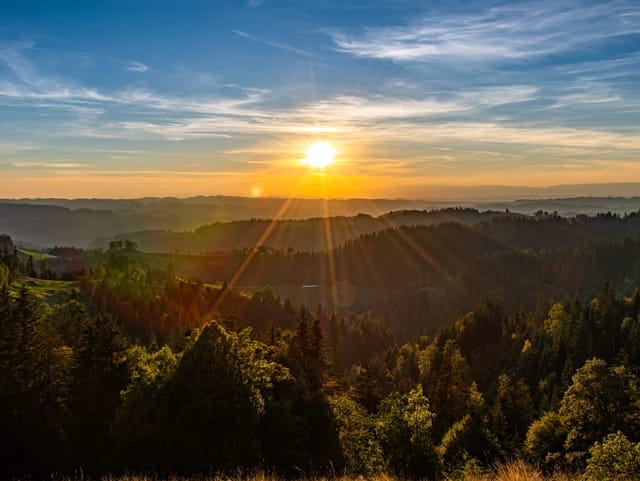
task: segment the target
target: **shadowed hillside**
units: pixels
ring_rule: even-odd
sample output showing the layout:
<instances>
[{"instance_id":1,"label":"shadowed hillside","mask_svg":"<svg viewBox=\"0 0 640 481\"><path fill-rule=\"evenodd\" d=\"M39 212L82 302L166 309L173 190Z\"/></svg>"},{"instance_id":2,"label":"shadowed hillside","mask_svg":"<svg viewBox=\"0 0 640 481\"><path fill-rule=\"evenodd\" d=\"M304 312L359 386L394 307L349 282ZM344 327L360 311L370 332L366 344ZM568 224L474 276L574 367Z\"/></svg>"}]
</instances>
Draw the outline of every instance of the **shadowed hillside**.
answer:
<instances>
[{"instance_id":1,"label":"shadowed hillside","mask_svg":"<svg viewBox=\"0 0 640 481\"><path fill-rule=\"evenodd\" d=\"M95 246L104 246L107 241L119 235L133 232L145 249L170 250L212 251L230 244L233 240L234 221L248 221L254 219L300 220L326 217L347 218L363 214L379 218L379 225L366 225L362 222L353 227L361 227L363 231L346 232L349 237L397 225L430 224L436 222L452 221L470 223L486 220L490 212L516 212L531 216L538 212L556 212L562 216L610 212L623 215L640 210L640 197L587 197L519 200L502 202L457 201L455 205L479 209L483 214L466 216L459 212L451 216L433 214L439 211L447 213L452 202L413 200L374 199L297 199L214 196L201 196L188 198L93 199L0 199L0 232L6 232L17 240L41 247L60 245L86 247L99 238ZM283 232L278 239L278 249L285 249L290 246L284 244L288 236L300 233L300 229L282 228ZM314 243L306 238L301 240L299 250L321 250L322 239ZM217 233L222 237L229 235L222 247L215 246ZM399 215L397 211L408 211L409 218ZM425 215L424 209L435 211ZM296 250L295 240L289 240ZM394 216L383 215L394 211Z\"/></svg>"},{"instance_id":2,"label":"shadowed hillside","mask_svg":"<svg viewBox=\"0 0 640 481\"><path fill-rule=\"evenodd\" d=\"M346 241L356 239L363 235L401 226L437 224L447 222L455 222L465 224L473 224L488 220L504 214L489 211L481 212L474 209L450 208L431 211L404 211L392 212L376 217L364 214L360 214L354 217L343 217L315 218L304 220L266 220L256 219L208 225L200 227L192 232L176 232L158 231L125 233L115 237L119 240L129 239L135 241L142 250L154 252L179 252L202 253L248 248L260 245L283 251L325 251L343 245Z\"/></svg>"}]
</instances>

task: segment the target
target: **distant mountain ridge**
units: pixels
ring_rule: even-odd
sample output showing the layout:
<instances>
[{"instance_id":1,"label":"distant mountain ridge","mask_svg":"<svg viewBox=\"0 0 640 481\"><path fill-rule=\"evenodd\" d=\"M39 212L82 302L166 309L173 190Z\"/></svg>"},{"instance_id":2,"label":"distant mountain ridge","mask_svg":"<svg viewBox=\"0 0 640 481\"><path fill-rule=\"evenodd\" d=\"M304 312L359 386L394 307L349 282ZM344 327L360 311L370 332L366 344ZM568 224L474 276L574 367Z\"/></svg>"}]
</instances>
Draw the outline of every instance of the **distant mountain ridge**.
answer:
<instances>
[{"instance_id":1,"label":"distant mountain ridge","mask_svg":"<svg viewBox=\"0 0 640 481\"><path fill-rule=\"evenodd\" d=\"M530 215L540 210L557 213L563 216L609 212L622 214L640 211L640 197L587 197L509 200L504 202L437 201L396 199L297 199L218 196L201 196L187 198L94 199L12 199L0 200L0 232L5 232L20 242L42 247L52 247L58 245L85 247L92 245L103 245L111 239L126 237L131 233L143 240L142 231L168 231L181 232L182 237L202 235L201 227L217 223L262 219L301 220L329 217L352 217L362 214L378 217L390 212L407 211L441 210L453 206L469 207L484 211L512 211ZM400 224L405 225L431 223L424 219L413 220L394 217L391 225ZM167 240L180 236L157 233L155 243L159 243L163 237L168 244L176 242ZM197 250L216 250L217 246L198 244ZM354 234L370 233L372 227L364 227L365 221L361 218L362 231ZM301 248L317 248L305 240ZM335 221L339 237L340 222ZM289 247L278 242L279 247ZM253 244L256 236L250 237Z\"/></svg>"}]
</instances>

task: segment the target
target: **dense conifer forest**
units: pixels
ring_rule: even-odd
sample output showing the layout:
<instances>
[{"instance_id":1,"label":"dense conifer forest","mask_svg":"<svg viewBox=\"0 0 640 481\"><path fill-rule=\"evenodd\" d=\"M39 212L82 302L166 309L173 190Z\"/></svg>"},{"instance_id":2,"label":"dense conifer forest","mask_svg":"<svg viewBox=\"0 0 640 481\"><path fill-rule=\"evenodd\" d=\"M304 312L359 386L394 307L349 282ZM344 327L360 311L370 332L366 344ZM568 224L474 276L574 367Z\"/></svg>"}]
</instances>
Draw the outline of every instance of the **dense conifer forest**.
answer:
<instances>
[{"instance_id":1,"label":"dense conifer forest","mask_svg":"<svg viewBox=\"0 0 640 481\"><path fill-rule=\"evenodd\" d=\"M206 256L173 256L141 252L132 240L113 241L107 249L54 248L44 252L25 251L8 236L0 236L0 431L7 442L0 452L0 475L5 478L65 476L99 477L107 475L193 476L263 472L285 477L320 476L391 476L403 479L527 479L544 475L558 479L636 479L640 478L640 226L637 215L566 218L542 213L534 218L506 215L470 226L455 223L397 227L361 236L331 250L316 252L278 250L262 245ZM268 285L303 284L311 281L334 286L334 297L348 284L356 294L349 306L337 302L312 305L284 298ZM262 286L249 292L241 289L243 283Z\"/></svg>"}]
</instances>

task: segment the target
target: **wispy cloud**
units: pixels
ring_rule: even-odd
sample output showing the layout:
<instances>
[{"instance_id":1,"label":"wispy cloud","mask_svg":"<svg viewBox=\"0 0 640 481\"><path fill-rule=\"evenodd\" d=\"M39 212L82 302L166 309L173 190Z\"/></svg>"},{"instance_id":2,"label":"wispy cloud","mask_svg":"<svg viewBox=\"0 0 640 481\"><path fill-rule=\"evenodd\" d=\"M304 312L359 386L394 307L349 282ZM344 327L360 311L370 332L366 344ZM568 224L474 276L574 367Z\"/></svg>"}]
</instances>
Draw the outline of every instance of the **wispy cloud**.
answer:
<instances>
[{"instance_id":1,"label":"wispy cloud","mask_svg":"<svg viewBox=\"0 0 640 481\"><path fill-rule=\"evenodd\" d=\"M377 96L368 97L338 96L315 102L303 104L290 109L267 107L260 105L261 94L251 100L221 100L193 105L190 100L165 98L159 99L152 95L128 95L139 107L152 108L162 108L173 113L171 118L153 121L126 120L117 122L103 123L99 129L75 129L74 133L90 136L136 138L147 136L172 140L183 140L192 138L276 135L294 134L341 135L354 134L360 130L366 132L369 127L383 124L392 129L394 121L416 121L420 124L426 120L433 120L448 114L469 113L486 107L529 101L537 95L537 89L529 86L490 87L453 95L448 100L431 97L414 99Z\"/></svg>"},{"instance_id":2,"label":"wispy cloud","mask_svg":"<svg viewBox=\"0 0 640 481\"><path fill-rule=\"evenodd\" d=\"M163 122L137 122L127 121L101 125L99 129L84 132L89 136L112 136L118 138L163 138L169 140L184 140L200 138L227 138L242 137L290 139L300 135L313 136L329 136L333 141L397 148L398 142L403 143L403 150L411 144L426 146L471 144L476 145L520 145L529 149L533 146L545 146L562 149L564 153L576 155L571 149L581 148L583 152L601 152L606 148L610 154L624 152L635 155L640 149L640 133L635 129L620 129L574 128L523 122L480 121L472 117L465 121L453 121L442 119L442 115L474 109L474 105L465 103L464 96L452 102L440 103L434 101L414 102L405 100L338 97L333 99L284 111L274 112L270 116L256 117L246 115L185 117ZM495 154L510 158L509 152L503 153L499 147ZM265 152L262 147L255 152Z\"/></svg>"},{"instance_id":3,"label":"wispy cloud","mask_svg":"<svg viewBox=\"0 0 640 481\"><path fill-rule=\"evenodd\" d=\"M630 54L624 55L614 58L601 59L584 62L572 63L568 65L555 66L552 70L561 74L575 79L581 82L605 82L624 83L629 82L635 85L638 71L640 67L640 52L636 52Z\"/></svg>"},{"instance_id":4,"label":"wispy cloud","mask_svg":"<svg viewBox=\"0 0 640 481\"><path fill-rule=\"evenodd\" d=\"M129 61L125 69L129 71L143 73L148 71L149 67L145 64L141 62L135 61Z\"/></svg>"},{"instance_id":5,"label":"wispy cloud","mask_svg":"<svg viewBox=\"0 0 640 481\"><path fill-rule=\"evenodd\" d=\"M387 142L393 139L406 142L410 141L428 144L456 140L481 144L497 144L531 146L580 147L592 150L609 149L610 152L619 151L627 151L635 155L640 149L640 133L633 129L622 131L614 131L601 129L558 127L517 124L506 125L495 122L476 122L448 122L425 125L410 123L395 123L392 128L381 126L370 130L369 135L381 142Z\"/></svg>"},{"instance_id":6,"label":"wispy cloud","mask_svg":"<svg viewBox=\"0 0 640 481\"><path fill-rule=\"evenodd\" d=\"M39 147L29 143L22 144L18 143L13 143L9 142L9 143L0 142L0 154L11 154L28 151L37 150Z\"/></svg>"},{"instance_id":7,"label":"wispy cloud","mask_svg":"<svg viewBox=\"0 0 640 481\"><path fill-rule=\"evenodd\" d=\"M62 80L39 72L26 55L33 43L21 43L14 45L0 47L0 64L4 64L13 74L13 80L0 80L0 104L21 105L25 107L48 108L64 108L78 113L99 115L104 112L104 107L110 104L138 106L150 109L178 112L232 114L241 106L248 106L264 99L270 93L263 89L237 88L238 95L232 96L214 96L183 97L162 95L149 90L137 88L126 88L112 92L104 92L97 89L82 86L70 81ZM252 115L262 115L259 111Z\"/></svg>"},{"instance_id":8,"label":"wispy cloud","mask_svg":"<svg viewBox=\"0 0 640 481\"><path fill-rule=\"evenodd\" d=\"M407 98L387 97L379 95L366 97L348 96L339 96L302 106L296 111L288 114L289 118L318 122L333 123L370 122L378 123L382 121L397 119L427 119L453 113L470 112L478 109L528 101L536 98L538 91L537 87L522 85L482 88L449 94L447 98L432 96L417 98Z\"/></svg>"},{"instance_id":9,"label":"wispy cloud","mask_svg":"<svg viewBox=\"0 0 640 481\"><path fill-rule=\"evenodd\" d=\"M249 7L258 7L262 5L267 0L248 0L248 3L247 3Z\"/></svg>"},{"instance_id":10,"label":"wispy cloud","mask_svg":"<svg viewBox=\"0 0 640 481\"><path fill-rule=\"evenodd\" d=\"M640 23L635 2L601 2L589 3L573 1L569 2L534 2L496 6L479 12L450 16L426 15L417 21L404 25L389 27L371 27L358 31L334 30L330 34L339 51L357 56L391 60L400 62L463 59L478 61L506 59L525 59L567 50L609 38L640 33Z\"/></svg>"},{"instance_id":11,"label":"wispy cloud","mask_svg":"<svg viewBox=\"0 0 640 481\"><path fill-rule=\"evenodd\" d=\"M314 55L307 51L288 45L281 43L263 39L257 37L253 35L246 32L240 30L232 29L232 32L243 38L266 45L275 48L283 50L307 57L311 57Z\"/></svg>"},{"instance_id":12,"label":"wispy cloud","mask_svg":"<svg viewBox=\"0 0 640 481\"><path fill-rule=\"evenodd\" d=\"M109 99L92 88L79 87L71 83L60 80L52 76L42 75L27 56L28 51L34 47L36 43L23 41L10 44L0 44L0 64L4 64L11 73L14 78L9 80L5 79L0 80L0 98L35 100L70 101L102 101Z\"/></svg>"},{"instance_id":13,"label":"wispy cloud","mask_svg":"<svg viewBox=\"0 0 640 481\"><path fill-rule=\"evenodd\" d=\"M66 169L84 168L89 167L89 164L84 163L68 162L32 162L14 162L12 166L19 168L31 168L36 167L43 168Z\"/></svg>"},{"instance_id":14,"label":"wispy cloud","mask_svg":"<svg viewBox=\"0 0 640 481\"><path fill-rule=\"evenodd\" d=\"M597 85L586 85L571 89L565 94L559 95L553 104L548 108L553 109L562 109L569 106L589 106L599 104L605 107L614 108L619 111L629 109L637 108L640 104L636 101L625 101L624 97L619 93L613 90Z\"/></svg>"},{"instance_id":15,"label":"wispy cloud","mask_svg":"<svg viewBox=\"0 0 640 481\"><path fill-rule=\"evenodd\" d=\"M41 81L35 73L32 65L24 55L25 51L33 47L36 43L25 41L19 41L14 43L4 44L0 44L0 62L4 63L12 72L19 81L30 86L40 86Z\"/></svg>"}]
</instances>

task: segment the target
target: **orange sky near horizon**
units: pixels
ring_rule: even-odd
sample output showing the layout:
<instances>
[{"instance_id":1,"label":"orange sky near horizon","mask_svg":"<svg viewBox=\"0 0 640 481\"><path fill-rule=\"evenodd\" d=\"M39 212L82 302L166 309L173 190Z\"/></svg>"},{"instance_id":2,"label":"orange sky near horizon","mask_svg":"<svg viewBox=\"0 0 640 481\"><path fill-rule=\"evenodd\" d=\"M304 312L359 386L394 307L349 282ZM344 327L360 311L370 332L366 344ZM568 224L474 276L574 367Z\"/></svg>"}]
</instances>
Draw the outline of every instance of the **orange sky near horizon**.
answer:
<instances>
[{"instance_id":1,"label":"orange sky near horizon","mask_svg":"<svg viewBox=\"0 0 640 481\"><path fill-rule=\"evenodd\" d=\"M0 198L97 198L184 197L203 195L223 195L253 197L338 198L375 198L446 199L453 200L465 190L470 193L485 186L501 186L519 188L539 188L568 184L608 184L627 183L640 178L640 166L630 165L624 170L616 169L597 173L572 170L569 175L561 176L555 171L542 171L522 176L502 172L483 175L451 176L370 175L346 172L338 164L322 171L294 166L279 172L275 169L256 173L236 172L168 172L158 171L106 173L62 172L49 175L3 175L0 179ZM613 187L609 195L620 194ZM583 195L589 195L590 190L586 188Z\"/></svg>"},{"instance_id":2,"label":"orange sky near horizon","mask_svg":"<svg viewBox=\"0 0 640 481\"><path fill-rule=\"evenodd\" d=\"M479 1L461 7L454 2L377 2L352 8L343 2L303 2L285 9L278 2L198 2L177 8L172 2L158 2L153 9L133 8L129 2L86 2L87 9L35 8L23 2L4 2L0 41L0 197L114 197L223 195L292 197L453 199L483 186L543 187L567 184L640 182L640 19L636 1L596 2L518 2L517 7ZM335 164L321 159L335 150ZM169 24L175 35L166 35Z\"/></svg>"}]
</instances>

